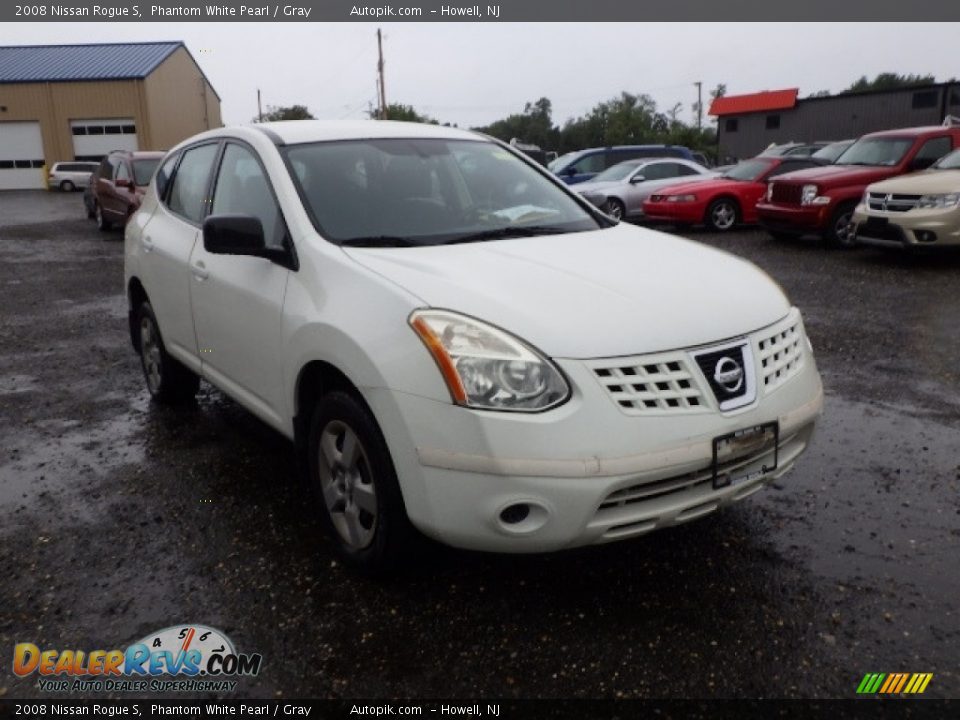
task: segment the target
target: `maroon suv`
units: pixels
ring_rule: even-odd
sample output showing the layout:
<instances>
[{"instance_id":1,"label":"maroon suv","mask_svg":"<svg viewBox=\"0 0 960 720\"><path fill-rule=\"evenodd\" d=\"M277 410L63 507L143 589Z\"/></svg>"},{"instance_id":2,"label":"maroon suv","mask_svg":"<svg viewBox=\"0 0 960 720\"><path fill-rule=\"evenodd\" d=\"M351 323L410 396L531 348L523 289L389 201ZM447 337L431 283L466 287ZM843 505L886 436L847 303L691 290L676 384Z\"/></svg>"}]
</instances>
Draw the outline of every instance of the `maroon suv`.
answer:
<instances>
[{"instance_id":1,"label":"maroon suv","mask_svg":"<svg viewBox=\"0 0 960 720\"><path fill-rule=\"evenodd\" d=\"M960 145L960 127L937 126L900 129L874 133L863 136L842 154L833 165L794 172L780 176L769 183L765 197L761 199L756 208L759 222L776 238L787 238L810 234L816 234L840 246L849 247L854 241L850 226L853 211L861 199L867 185L898 175L927 168L941 157Z\"/></svg>"},{"instance_id":2,"label":"maroon suv","mask_svg":"<svg viewBox=\"0 0 960 720\"><path fill-rule=\"evenodd\" d=\"M159 152L133 151L113 151L104 158L92 179L93 211L101 230L108 230L115 224L123 225L138 207L156 168L165 153Z\"/></svg>"}]
</instances>

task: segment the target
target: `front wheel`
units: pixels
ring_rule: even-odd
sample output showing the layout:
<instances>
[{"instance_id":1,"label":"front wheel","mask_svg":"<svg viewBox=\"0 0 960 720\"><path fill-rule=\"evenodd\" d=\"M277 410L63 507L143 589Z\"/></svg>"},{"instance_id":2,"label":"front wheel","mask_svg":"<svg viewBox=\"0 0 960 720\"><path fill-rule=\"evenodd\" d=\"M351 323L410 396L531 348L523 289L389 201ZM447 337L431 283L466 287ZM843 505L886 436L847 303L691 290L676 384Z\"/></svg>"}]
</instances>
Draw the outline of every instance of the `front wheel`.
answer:
<instances>
[{"instance_id":1,"label":"front wheel","mask_svg":"<svg viewBox=\"0 0 960 720\"><path fill-rule=\"evenodd\" d=\"M845 249L852 248L855 244L855 240L854 227L852 222L852 218L855 208L855 204L849 204L838 207L831 218L827 234L827 240L837 247Z\"/></svg>"},{"instance_id":2,"label":"front wheel","mask_svg":"<svg viewBox=\"0 0 960 720\"><path fill-rule=\"evenodd\" d=\"M344 560L361 570L379 572L395 566L407 548L412 532L402 499L395 470L382 434L370 411L358 397L349 392L333 391L321 397L314 410L307 442L309 478L321 507L322 523Z\"/></svg>"},{"instance_id":3,"label":"front wheel","mask_svg":"<svg viewBox=\"0 0 960 720\"><path fill-rule=\"evenodd\" d=\"M708 208L706 215L706 225L711 229L718 232L726 232L732 229L736 225L739 215L739 209L735 201L727 198L720 198L712 202Z\"/></svg>"},{"instance_id":4,"label":"front wheel","mask_svg":"<svg viewBox=\"0 0 960 720\"><path fill-rule=\"evenodd\" d=\"M143 302L138 309L137 318L138 342L142 368L149 392L154 399L165 404L182 404L194 399L199 387L199 377L167 353L159 329L153 310L149 302Z\"/></svg>"},{"instance_id":5,"label":"front wheel","mask_svg":"<svg viewBox=\"0 0 960 720\"><path fill-rule=\"evenodd\" d=\"M623 202L616 198L608 198L607 202L604 205L604 212L609 216L619 221L622 220L625 214L625 207Z\"/></svg>"}]
</instances>

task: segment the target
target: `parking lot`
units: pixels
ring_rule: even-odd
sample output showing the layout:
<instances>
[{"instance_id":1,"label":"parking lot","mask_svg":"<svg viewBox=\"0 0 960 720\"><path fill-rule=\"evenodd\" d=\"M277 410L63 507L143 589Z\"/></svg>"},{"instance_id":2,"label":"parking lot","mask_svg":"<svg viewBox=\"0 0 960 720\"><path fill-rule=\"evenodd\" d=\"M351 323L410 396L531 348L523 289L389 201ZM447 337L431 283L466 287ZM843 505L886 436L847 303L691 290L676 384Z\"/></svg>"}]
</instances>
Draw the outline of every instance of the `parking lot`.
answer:
<instances>
[{"instance_id":1,"label":"parking lot","mask_svg":"<svg viewBox=\"0 0 960 720\"><path fill-rule=\"evenodd\" d=\"M103 234L84 215L80 194L0 193L0 578L0 649L29 641L43 648L120 648L156 629L192 621L224 630L242 651L263 653L260 676L239 682L235 697L851 697L866 672L932 672L927 697L960 696L957 668L960 522L960 253L905 256L874 251L831 251L812 239L780 244L756 228L720 235L693 229L689 238L749 258L773 276L802 310L828 394L814 443L792 473L746 502L697 522L620 544L545 556L493 556L430 547L409 574L385 581L366 580L338 564L305 499L288 443L210 386L203 384L197 406L176 411L151 404L127 333L120 232ZM45 694L6 671L0 677L0 696L24 698Z\"/></svg>"}]
</instances>

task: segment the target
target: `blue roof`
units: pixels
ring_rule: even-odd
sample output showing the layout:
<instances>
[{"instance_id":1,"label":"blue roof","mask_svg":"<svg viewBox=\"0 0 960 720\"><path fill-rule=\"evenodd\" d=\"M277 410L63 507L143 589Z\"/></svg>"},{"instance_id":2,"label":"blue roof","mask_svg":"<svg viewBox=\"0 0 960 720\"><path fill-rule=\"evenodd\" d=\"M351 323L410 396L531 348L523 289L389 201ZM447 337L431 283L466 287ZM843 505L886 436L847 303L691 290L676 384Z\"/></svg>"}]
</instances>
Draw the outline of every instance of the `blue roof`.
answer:
<instances>
[{"instance_id":1,"label":"blue roof","mask_svg":"<svg viewBox=\"0 0 960 720\"><path fill-rule=\"evenodd\" d=\"M177 49L185 45L179 41L167 42L25 46L0 46L0 83L29 82L81 81L139 79L148 75Z\"/></svg>"}]
</instances>

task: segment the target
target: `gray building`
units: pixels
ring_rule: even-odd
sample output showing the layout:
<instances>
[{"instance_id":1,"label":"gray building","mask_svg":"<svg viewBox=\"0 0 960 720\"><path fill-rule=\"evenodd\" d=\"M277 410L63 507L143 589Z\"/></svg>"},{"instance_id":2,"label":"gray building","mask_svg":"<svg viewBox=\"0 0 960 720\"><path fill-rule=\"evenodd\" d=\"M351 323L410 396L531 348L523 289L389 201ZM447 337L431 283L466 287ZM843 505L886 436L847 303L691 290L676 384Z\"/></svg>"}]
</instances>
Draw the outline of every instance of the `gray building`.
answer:
<instances>
[{"instance_id":1,"label":"gray building","mask_svg":"<svg viewBox=\"0 0 960 720\"><path fill-rule=\"evenodd\" d=\"M870 132L907 127L941 125L947 115L960 116L960 82L934 84L891 90L861 92L799 99L797 88L718 98L711 105L709 113L718 119L718 153L720 158L732 157L740 159L754 156L773 143L801 142L855 138Z\"/></svg>"}]
</instances>

